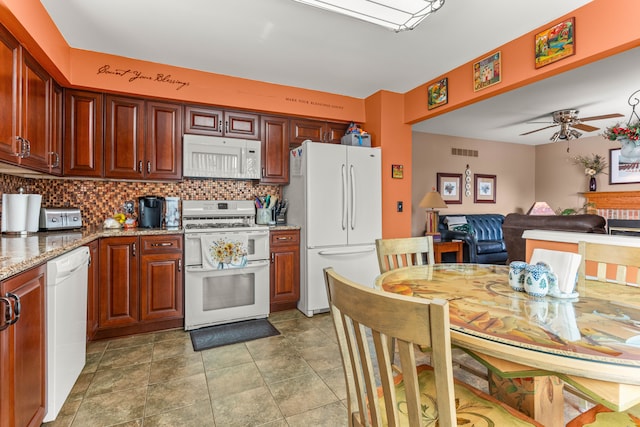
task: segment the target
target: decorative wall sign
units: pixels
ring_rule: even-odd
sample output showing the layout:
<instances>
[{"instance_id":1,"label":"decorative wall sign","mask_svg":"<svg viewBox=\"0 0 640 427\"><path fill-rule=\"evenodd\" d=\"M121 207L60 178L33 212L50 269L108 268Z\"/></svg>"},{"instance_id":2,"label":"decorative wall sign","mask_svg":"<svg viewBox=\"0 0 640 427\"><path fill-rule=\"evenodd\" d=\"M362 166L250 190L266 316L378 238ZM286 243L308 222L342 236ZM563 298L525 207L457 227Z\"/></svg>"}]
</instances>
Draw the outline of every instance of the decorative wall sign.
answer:
<instances>
[{"instance_id":1,"label":"decorative wall sign","mask_svg":"<svg viewBox=\"0 0 640 427\"><path fill-rule=\"evenodd\" d=\"M634 158L627 158L621 155L621 149L609 149L610 157L609 163L610 167L609 180L609 184L617 184L640 183L640 159Z\"/></svg>"},{"instance_id":2,"label":"decorative wall sign","mask_svg":"<svg viewBox=\"0 0 640 427\"><path fill-rule=\"evenodd\" d=\"M392 165L392 178L401 179L403 178L403 165Z\"/></svg>"},{"instance_id":3,"label":"decorative wall sign","mask_svg":"<svg viewBox=\"0 0 640 427\"><path fill-rule=\"evenodd\" d=\"M575 54L575 18L572 17L549 28L535 35L535 68L539 68L559 60Z\"/></svg>"},{"instance_id":4,"label":"decorative wall sign","mask_svg":"<svg viewBox=\"0 0 640 427\"><path fill-rule=\"evenodd\" d=\"M501 81L501 52L499 51L473 64L473 71L474 91L478 91L498 83Z\"/></svg>"},{"instance_id":5,"label":"decorative wall sign","mask_svg":"<svg viewBox=\"0 0 640 427\"><path fill-rule=\"evenodd\" d=\"M428 86L427 92L428 94L428 109L432 109L448 103L448 78L444 78L439 81Z\"/></svg>"},{"instance_id":6,"label":"decorative wall sign","mask_svg":"<svg viewBox=\"0 0 640 427\"><path fill-rule=\"evenodd\" d=\"M496 175L474 174L474 203L496 203Z\"/></svg>"},{"instance_id":7,"label":"decorative wall sign","mask_svg":"<svg viewBox=\"0 0 640 427\"><path fill-rule=\"evenodd\" d=\"M446 204L462 204L462 174L437 173L437 190Z\"/></svg>"},{"instance_id":8,"label":"decorative wall sign","mask_svg":"<svg viewBox=\"0 0 640 427\"><path fill-rule=\"evenodd\" d=\"M111 67L108 63L99 67L97 71L99 75L103 74L109 76L114 76L120 78L126 79L130 84L139 81L149 81L151 82L165 84L174 86L176 90L179 90L190 85L190 83L175 77L170 74L159 73L151 74L146 74L142 71L126 68Z\"/></svg>"}]
</instances>

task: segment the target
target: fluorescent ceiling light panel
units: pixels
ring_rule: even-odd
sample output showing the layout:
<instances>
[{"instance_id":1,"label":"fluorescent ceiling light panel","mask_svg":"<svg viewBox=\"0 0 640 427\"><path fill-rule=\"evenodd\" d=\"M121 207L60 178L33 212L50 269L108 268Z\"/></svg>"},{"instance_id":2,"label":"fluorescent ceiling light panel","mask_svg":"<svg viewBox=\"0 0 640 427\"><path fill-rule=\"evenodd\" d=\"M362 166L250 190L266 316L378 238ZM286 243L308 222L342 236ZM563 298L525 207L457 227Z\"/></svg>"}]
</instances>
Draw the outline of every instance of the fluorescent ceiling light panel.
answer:
<instances>
[{"instance_id":1,"label":"fluorescent ceiling light panel","mask_svg":"<svg viewBox=\"0 0 640 427\"><path fill-rule=\"evenodd\" d=\"M299 2L345 15L389 28L397 32L413 29L423 20L432 13L436 12L444 4L445 0L381 0L377 1L365 0L294 0Z\"/></svg>"}]
</instances>

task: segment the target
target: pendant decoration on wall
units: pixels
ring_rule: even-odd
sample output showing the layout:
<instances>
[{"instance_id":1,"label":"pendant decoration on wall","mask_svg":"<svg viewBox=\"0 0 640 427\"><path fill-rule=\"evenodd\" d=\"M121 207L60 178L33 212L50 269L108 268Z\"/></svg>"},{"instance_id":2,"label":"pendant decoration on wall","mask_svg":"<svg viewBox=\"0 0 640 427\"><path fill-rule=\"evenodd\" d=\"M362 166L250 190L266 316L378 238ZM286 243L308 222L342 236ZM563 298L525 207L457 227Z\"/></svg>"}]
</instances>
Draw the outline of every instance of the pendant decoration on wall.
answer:
<instances>
[{"instance_id":1,"label":"pendant decoration on wall","mask_svg":"<svg viewBox=\"0 0 640 427\"><path fill-rule=\"evenodd\" d=\"M469 168L469 165L467 163L466 169L464 175L464 180L465 196L470 198L471 194L471 183L472 179L471 176L471 172Z\"/></svg>"}]
</instances>

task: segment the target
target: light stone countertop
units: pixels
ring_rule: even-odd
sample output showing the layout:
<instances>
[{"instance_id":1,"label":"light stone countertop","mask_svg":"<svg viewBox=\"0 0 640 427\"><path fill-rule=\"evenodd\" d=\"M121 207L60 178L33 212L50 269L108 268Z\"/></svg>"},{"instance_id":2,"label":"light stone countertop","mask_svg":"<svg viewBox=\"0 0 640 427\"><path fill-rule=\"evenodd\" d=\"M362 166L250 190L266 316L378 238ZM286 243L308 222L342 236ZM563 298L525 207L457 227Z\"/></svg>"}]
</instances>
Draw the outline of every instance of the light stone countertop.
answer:
<instances>
[{"instance_id":1,"label":"light stone countertop","mask_svg":"<svg viewBox=\"0 0 640 427\"><path fill-rule=\"evenodd\" d=\"M22 236L18 235L2 234L0 238L0 280L3 280L46 262L75 248L88 244L97 239L104 237L133 236L175 234L183 234L183 228L163 229L146 229L142 228L126 229L109 229L96 228L65 231L39 232ZM278 225L268 227L272 231L300 229L297 225Z\"/></svg>"},{"instance_id":2,"label":"light stone countertop","mask_svg":"<svg viewBox=\"0 0 640 427\"><path fill-rule=\"evenodd\" d=\"M17 235L3 234L0 238L0 280L3 280L46 262L73 249L91 242L102 237L132 236L143 235L183 234L182 228L168 229L145 229L141 228L129 229L108 229L96 228L66 231L42 232L25 235Z\"/></svg>"}]
</instances>

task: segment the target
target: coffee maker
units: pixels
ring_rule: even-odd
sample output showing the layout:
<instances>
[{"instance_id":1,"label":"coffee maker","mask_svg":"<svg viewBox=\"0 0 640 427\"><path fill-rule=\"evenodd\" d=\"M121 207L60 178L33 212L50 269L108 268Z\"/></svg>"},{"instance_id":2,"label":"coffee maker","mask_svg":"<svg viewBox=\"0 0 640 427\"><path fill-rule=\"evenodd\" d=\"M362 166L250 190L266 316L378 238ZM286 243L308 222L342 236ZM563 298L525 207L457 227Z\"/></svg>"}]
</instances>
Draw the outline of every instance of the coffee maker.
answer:
<instances>
[{"instance_id":1,"label":"coffee maker","mask_svg":"<svg viewBox=\"0 0 640 427\"><path fill-rule=\"evenodd\" d=\"M139 213L138 226L142 228L161 228L164 214L164 198L155 196L144 196L138 198L139 206L138 215Z\"/></svg>"}]
</instances>

